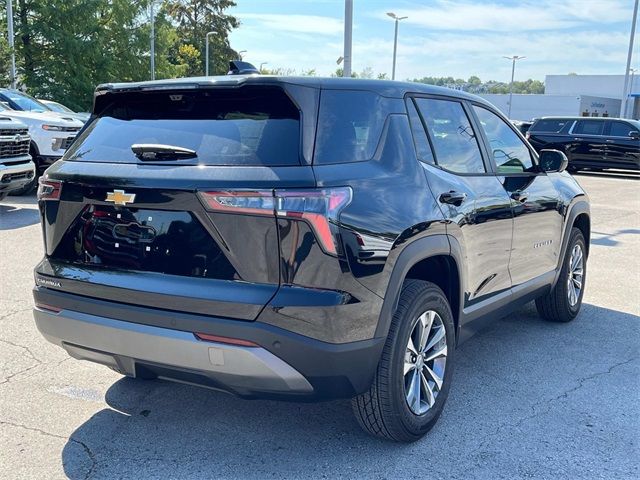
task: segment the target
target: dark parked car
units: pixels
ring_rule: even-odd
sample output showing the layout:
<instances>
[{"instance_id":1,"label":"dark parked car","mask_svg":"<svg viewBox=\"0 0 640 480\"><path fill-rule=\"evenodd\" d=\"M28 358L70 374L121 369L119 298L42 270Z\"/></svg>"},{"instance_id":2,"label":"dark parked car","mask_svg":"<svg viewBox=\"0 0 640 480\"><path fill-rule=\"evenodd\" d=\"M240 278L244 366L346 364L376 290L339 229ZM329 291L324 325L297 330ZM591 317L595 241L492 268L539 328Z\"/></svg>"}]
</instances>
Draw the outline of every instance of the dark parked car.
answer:
<instances>
[{"instance_id":1,"label":"dark parked car","mask_svg":"<svg viewBox=\"0 0 640 480\"><path fill-rule=\"evenodd\" d=\"M527 137L532 146L539 151L543 149L556 149L564 152L569 160L569 169L575 171L585 168L597 170L608 169L625 169L640 170L640 121L614 118L592 117L545 117L536 120L527 133Z\"/></svg>"},{"instance_id":2,"label":"dark parked car","mask_svg":"<svg viewBox=\"0 0 640 480\"><path fill-rule=\"evenodd\" d=\"M41 334L74 357L102 364L131 377L172 379L226 391L242 396L306 401L333 398L352 398L357 421L371 434L399 441L416 441L432 427L442 411L451 384L456 347L489 318L501 316L534 299L543 318L566 323L578 315L583 297L590 232L588 196L565 170L567 158L559 151L544 151L538 156L514 127L494 107L478 97L447 89L412 83L369 80L272 77L233 75L98 86L91 120L61 160L46 170L38 194L47 254L35 269L35 319Z\"/></svg>"},{"instance_id":3,"label":"dark parked car","mask_svg":"<svg viewBox=\"0 0 640 480\"><path fill-rule=\"evenodd\" d=\"M512 124L524 135L526 135L526 134L533 123L533 121L526 121L512 120Z\"/></svg>"}]
</instances>

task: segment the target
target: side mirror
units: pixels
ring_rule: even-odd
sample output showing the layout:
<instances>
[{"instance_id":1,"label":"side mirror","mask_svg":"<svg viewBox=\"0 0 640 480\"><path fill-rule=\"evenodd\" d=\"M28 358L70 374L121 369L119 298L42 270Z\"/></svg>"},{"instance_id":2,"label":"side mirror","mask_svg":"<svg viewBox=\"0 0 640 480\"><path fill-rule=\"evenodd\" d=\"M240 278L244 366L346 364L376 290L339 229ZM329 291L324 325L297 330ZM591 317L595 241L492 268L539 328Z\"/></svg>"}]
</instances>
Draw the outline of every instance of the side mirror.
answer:
<instances>
[{"instance_id":1,"label":"side mirror","mask_svg":"<svg viewBox=\"0 0 640 480\"><path fill-rule=\"evenodd\" d=\"M558 150L546 149L540 151L539 158L540 166L543 171L548 173L555 172L562 172L567 169L569 161L565 154Z\"/></svg>"},{"instance_id":2,"label":"side mirror","mask_svg":"<svg viewBox=\"0 0 640 480\"><path fill-rule=\"evenodd\" d=\"M633 130L629 132L629 137L633 139L640 139L640 132L637 131L637 130Z\"/></svg>"}]
</instances>

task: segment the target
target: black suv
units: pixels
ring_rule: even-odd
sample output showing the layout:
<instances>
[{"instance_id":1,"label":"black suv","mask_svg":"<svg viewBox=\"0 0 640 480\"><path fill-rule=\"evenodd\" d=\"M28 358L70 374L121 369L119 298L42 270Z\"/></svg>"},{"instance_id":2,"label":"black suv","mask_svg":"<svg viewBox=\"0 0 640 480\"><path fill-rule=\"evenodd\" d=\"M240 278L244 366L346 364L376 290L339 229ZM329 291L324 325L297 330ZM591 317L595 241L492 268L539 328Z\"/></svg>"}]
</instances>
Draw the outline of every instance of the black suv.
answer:
<instances>
[{"instance_id":1,"label":"black suv","mask_svg":"<svg viewBox=\"0 0 640 480\"><path fill-rule=\"evenodd\" d=\"M455 347L477 329L482 319L501 316L534 299L543 318L566 323L578 315L584 289L590 230L589 200L566 169L566 156L554 150L535 153L521 135L492 105L473 95L419 84L371 80L235 76L99 85L91 119L62 159L47 170L37 191L47 254L35 269L35 319L41 334L76 358L104 364L128 376L170 379L226 391L242 396L306 401L330 398L351 398L358 421L370 433L399 441L417 440L433 426L443 408L452 379Z\"/></svg>"},{"instance_id":2,"label":"black suv","mask_svg":"<svg viewBox=\"0 0 640 480\"><path fill-rule=\"evenodd\" d=\"M586 167L593 170L614 169L623 169L640 170L640 121L614 118L595 117L591 118L579 117L544 117L536 120L527 132L527 137L532 146L538 151L545 149L556 149L564 152L569 160L569 170L577 171Z\"/></svg>"}]
</instances>

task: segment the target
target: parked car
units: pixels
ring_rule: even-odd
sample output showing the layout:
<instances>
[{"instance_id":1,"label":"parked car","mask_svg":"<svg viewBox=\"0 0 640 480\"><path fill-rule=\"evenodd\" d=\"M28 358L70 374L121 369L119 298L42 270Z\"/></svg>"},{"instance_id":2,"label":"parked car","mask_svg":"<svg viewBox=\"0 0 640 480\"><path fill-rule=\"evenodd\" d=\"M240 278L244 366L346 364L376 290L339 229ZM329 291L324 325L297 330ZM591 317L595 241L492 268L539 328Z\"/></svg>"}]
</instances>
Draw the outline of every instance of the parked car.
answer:
<instances>
[{"instance_id":1,"label":"parked car","mask_svg":"<svg viewBox=\"0 0 640 480\"><path fill-rule=\"evenodd\" d=\"M499 111L479 97L445 88L390 81L237 75L104 85L97 88L92 119L62 159L48 169L37 191L47 253L35 269L34 314L39 332L76 358L97 362L131 377L170 379L222 390L241 396L307 401L351 397L356 417L366 432L397 441L413 441L424 435L440 416L451 386L456 347L489 318L501 316L534 299L542 317L566 323L579 315L584 289L590 233L589 201L583 190L565 170L567 159L561 151L545 150L538 155Z\"/></svg>"},{"instance_id":2,"label":"parked car","mask_svg":"<svg viewBox=\"0 0 640 480\"><path fill-rule=\"evenodd\" d=\"M543 149L557 149L564 152L569 160L569 169L575 171L585 168L596 170L611 169L623 169L640 170L640 121L626 119L599 117L544 117L536 120L529 130L527 137L532 146L539 151Z\"/></svg>"},{"instance_id":3,"label":"parked car","mask_svg":"<svg viewBox=\"0 0 640 480\"><path fill-rule=\"evenodd\" d=\"M29 152L36 166L36 175L29 183L18 189L12 191L11 195L23 195L33 191L37 183L37 177L49 166L54 162L60 159L66 150L70 146L78 132L83 126L82 122L53 112L33 109L17 110L12 109L9 105L19 105L15 102L0 101L0 115L19 121L27 125L31 139ZM0 89L0 99L4 93Z\"/></svg>"},{"instance_id":4,"label":"parked car","mask_svg":"<svg viewBox=\"0 0 640 480\"><path fill-rule=\"evenodd\" d=\"M55 112L65 114L84 123L89 119L90 115L88 112L76 112L64 105L58 102L53 101L44 99L36 99L41 103L51 110Z\"/></svg>"},{"instance_id":5,"label":"parked car","mask_svg":"<svg viewBox=\"0 0 640 480\"><path fill-rule=\"evenodd\" d=\"M10 192L20 188L32 181L35 176L35 166L29 154L30 142L30 138L28 134L28 129L26 125L10 118L0 114L0 201L4 199Z\"/></svg>"},{"instance_id":6,"label":"parked car","mask_svg":"<svg viewBox=\"0 0 640 480\"><path fill-rule=\"evenodd\" d=\"M533 122L532 121L528 121L512 120L512 124L524 135L527 133Z\"/></svg>"}]
</instances>

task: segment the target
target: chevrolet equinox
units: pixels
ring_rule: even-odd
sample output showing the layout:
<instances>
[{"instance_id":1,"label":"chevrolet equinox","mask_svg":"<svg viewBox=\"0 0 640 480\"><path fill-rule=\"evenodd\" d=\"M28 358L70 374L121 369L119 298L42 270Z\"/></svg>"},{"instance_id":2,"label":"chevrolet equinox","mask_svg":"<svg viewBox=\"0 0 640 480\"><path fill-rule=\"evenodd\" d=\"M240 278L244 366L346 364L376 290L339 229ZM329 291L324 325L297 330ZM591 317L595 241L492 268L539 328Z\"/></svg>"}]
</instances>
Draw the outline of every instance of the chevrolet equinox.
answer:
<instances>
[{"instance_id":1,"label":"chevrolet equinox","mask_svg":"<svg viewBox=\"0 0 640 480\"><path fill-rule=\"evenodd\" d=\"M307 401L350 397L358 422L368 433L397 441L416 441L434 425L443 409L451 385L456 347L488 319L501 317L533 299L542 318L567 323L578 315L584 291L590 231L589 198L566 170L568 158L556 149L536 153L513 125L489 103L471 94L414 83L334 78L277 77L239 74L226 76L101 85L96 88L92 116L64 156L40 180L38 196L46 253L35 269L35 322L45 338L65 349L72 357L102 364L130 377L168 379L230 392L241 397Z\"/></svg>"}]
</instances>

